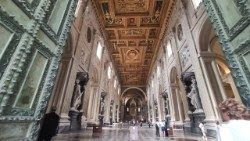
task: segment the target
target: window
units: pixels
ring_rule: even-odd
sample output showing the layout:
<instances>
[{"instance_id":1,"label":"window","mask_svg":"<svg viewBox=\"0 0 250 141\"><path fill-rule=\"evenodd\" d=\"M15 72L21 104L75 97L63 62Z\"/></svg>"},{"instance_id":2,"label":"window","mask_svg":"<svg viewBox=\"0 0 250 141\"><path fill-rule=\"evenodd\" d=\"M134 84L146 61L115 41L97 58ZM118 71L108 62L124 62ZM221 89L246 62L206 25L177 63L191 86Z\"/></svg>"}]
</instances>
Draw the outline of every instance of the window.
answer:
<instances>
[{"instance_id":1,"label":"window","mask_svg":"<svg viewBox=\"0 0 250 141\"><path fill-rule=\"evenodd\" d=\"M115 79L114 81L114 87L116 87L116 85L117 81Z\"/></svg>"},{"instance_id":2,"label":"window","mask_svg":"<svg viewBox=\"0 0 250 141\"><path fill-rule=\"evenodd\" d=\"M108 72L108 78L111 79L111 67L109 65L108 69L107 74Z\"/></svg>"},{"instance_id":3,"label":"window","mask_svg":"<svg viewBox=\"0 0 250 141\"><path fill-rule=\"evenodd\" d=\"M76 18L78 14L82 4L82 0L79 0L77 4L77 7L75 12L75 16Z\"/></svg>"},{"instance_id":4,"label":"window","mask_svg":"<svg viewBox=\"0 0 250 141\"><path fill-rule=\"evenodd\" d=\"M120 86L118 89L118 95L120 95Z\"/></svg>"},{"instance_id":5,"label":"window","mask_svg":"<svg viewBox=\"0 0 250 141\"><path fill-rule=\"evenodd\" d=\"M200 4L202 1L203 0L192 0L192 2L194 6L195 9L197 9L197 8Z\"/></svg>"},{"instance_id":6,"label":"window","mask_svg":"<svg viewBox=\"0 0 250 141\"><path fill-rule=\"evenodd\" d=\"M161 76L160 75L160 68L161 67L157 66L157 77Z\"/></svg>"},{"instance_id":7,"label":"window","mask_svg":"<svg viewBox=\"0 0 250 141\"><path fill-rule=\"evenodd\" d=\"M97 51L96 56L97 54L98 59L101 59L103 47L102 46L100 43L101 42L98 42Z\"/></svg>"},{"instance_id":8,"label":"window","mask_svg":"<svg viewBox=\"0 0 250 141\"><path fill-rule=\"evenodd\" d=\"M172 50L170 42L168 42L167 45L167 50L168 56L169 58L172 54Z\"/></svg>"}]
</instances>

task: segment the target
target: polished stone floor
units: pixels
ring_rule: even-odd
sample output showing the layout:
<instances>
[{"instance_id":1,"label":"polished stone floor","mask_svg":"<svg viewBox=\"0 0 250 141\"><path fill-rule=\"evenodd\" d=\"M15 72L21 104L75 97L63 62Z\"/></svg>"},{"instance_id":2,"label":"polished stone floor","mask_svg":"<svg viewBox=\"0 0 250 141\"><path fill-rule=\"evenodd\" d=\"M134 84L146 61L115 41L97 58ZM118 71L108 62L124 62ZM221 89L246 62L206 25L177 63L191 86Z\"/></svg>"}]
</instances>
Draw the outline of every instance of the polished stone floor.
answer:
<instances>
[{"instance_id":1,"label":"polished stone floor","mask_svg":"<svg viewBox=\"0 0 250 141\"><path fill-rule=\"evenodd\" d=\"M103 133L98 137L93 137L92 134L92 129L90 128L79 132L59 134L53 138L53 141L130 141L129 131L128 127L125 127L121 129L113 127L104 127L103 129ZM138 141L184 141L203 141L202 137L194 135L184 135L182 131L175 131L173 135L168 137L164 137L161 132L161 136L160 137L156 137L154 128L142 127L144 128L139 128L139 139ZM214 141L214 139L208 137L207 141Z\"/></svg>"}]
</instances>

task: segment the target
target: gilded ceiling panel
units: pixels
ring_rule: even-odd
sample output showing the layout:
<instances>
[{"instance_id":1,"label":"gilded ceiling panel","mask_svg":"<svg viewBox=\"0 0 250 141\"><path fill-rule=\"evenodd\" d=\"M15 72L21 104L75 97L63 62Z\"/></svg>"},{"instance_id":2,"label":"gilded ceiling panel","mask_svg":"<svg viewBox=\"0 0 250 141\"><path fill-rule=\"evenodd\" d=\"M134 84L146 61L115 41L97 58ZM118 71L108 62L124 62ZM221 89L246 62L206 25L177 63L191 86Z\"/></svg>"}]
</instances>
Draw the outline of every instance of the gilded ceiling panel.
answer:
<instances>
[{"instance_id":1,"label":"gilded ceiling panel","mask_svg":"<svg viewBox=\"0 0 250 141\"><path fill-rule=\"evenodd\" d=\"M107 40L108 45L109 43L109 50L111 54L117 69L122 85L146 85L147 76L152 65L153 58L157 51L158 46L157 46L160 41L161 36L164 31L166 27L167 17L174 2L173 0L92 0L95 6L101 24L104 32L106 32Z\"/></svg>"},{"instance_id":2,"label":"gilded ceiling panel","mask_svg":"<svg viewBox=\"0 0 250 141\"><path fill-rule=\"evenodd\" d=\"M140 13L147 12L148 10L149 0L116 0L114 1L115 5L115 8L116 12L121 14L124 13L135 13L142 12Z\"/></svg>"}]
</instances>

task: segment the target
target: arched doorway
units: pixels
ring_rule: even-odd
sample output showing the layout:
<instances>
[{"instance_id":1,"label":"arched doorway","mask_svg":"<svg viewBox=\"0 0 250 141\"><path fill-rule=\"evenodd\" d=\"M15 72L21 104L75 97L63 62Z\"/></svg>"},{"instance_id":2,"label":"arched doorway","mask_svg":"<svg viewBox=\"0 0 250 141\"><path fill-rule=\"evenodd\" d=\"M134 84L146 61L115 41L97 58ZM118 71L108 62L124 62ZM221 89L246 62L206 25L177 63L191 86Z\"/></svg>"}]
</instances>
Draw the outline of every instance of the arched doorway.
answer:
<instances>
[{"instance_id":1,"label":"arched doorway","mask_svg":"<svg viewBox=\"0 0 250 141\"><path fill-rule=\"evenodd\" d=\"M217 36L213 29L209 19L207 19L203 25L200 33L199 42L199 49L200 55L199 59L205 76L205 80L210 94L213 99L214 103L214 107L216 107L217 113L219 113L218 106L222 101L228 98L235 98L239 100L240 100L240 98L234 82L229 68L228 65ZM220 114L217 114L218 118L219 118Z\"/></svg>"},{"instance_id":2,"label":"arched doorway","mask_svg":"<svg viewBox=\"0 0 250 141\"><path fill-rule=\"evenodd\" d=\"M174 120L175 121L183 122L185 118L184 106L183 102L181 98L180 91L179 82L176 68L174 66L171 70L170 77L170 81L172 97L172 101L173 105L172 103L173 108Z\"/></svg>"},{"instance_id":3,"label":"arched doorway","mask_svg":"<svg viewBox=\"0 0 250 141\"><path fill-rule=\"evenodd\" d=\"M124 122L129 121L145 121L147 118L148 117L147 112L147 106L145 97L144 93L141 89L137 88L128 88L130 89L125 89L121 96L121 98L123 102L122 104L124 105L121 107L125 109L121 110L123 113L120 114L124 117L121 117L121 118Z\"/></svg>"}]
</instances>

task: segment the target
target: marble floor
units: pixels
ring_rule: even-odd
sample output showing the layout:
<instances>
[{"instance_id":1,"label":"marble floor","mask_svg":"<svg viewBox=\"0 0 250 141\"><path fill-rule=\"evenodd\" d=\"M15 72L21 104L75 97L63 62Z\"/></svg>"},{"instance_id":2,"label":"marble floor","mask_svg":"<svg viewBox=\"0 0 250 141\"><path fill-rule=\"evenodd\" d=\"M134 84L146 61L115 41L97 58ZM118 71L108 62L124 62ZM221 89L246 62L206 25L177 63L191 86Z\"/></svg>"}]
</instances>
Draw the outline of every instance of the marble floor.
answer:
<instances>
[{"instance_id":1,"label":"marble floor","mask_svg":"<svg viewBox=\"0 0 250 141\"><path fill-rule=\"evenodd\" d=\"M53 141L130 141L129 129L127 128L122 128L122 129L111 127L104 127L103 130L102 134L98 137L93 137L92 134L92 129L90 128L79 132L59 134L53 138ZM143 128L139 128L139 140L137 141L204 141L204 139L202 139L202 137L194 135L184 135L182 131L175 131L173 135L168 137L164 137L161 132L161 136L160 137L156 137L154 128L150 128L144 127ZM215 141L215 139L211 138L209 138L205 141Z\"/></svg>"}]
</instances>

